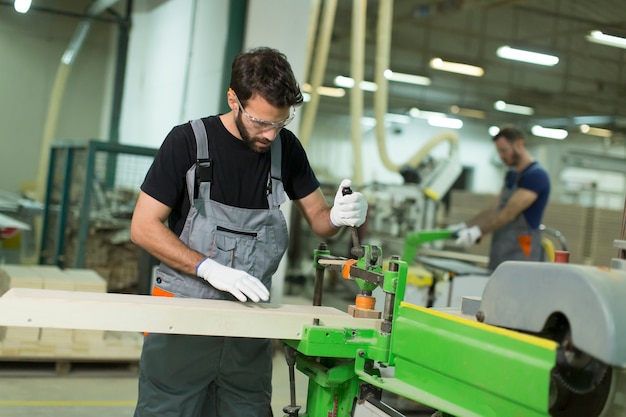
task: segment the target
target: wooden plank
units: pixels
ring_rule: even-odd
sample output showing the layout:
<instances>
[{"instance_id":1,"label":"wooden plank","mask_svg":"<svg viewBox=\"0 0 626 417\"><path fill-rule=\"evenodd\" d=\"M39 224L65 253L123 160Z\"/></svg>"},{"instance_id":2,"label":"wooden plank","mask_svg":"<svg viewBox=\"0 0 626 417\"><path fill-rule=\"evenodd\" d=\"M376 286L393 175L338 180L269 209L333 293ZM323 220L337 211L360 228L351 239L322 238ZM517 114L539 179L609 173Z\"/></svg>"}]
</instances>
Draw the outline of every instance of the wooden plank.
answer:
<instances>
[{"instance_id":1,"label":"wooden plank","mask_svg":"<svg viewBox=\"0 0 626 417\"><path fill-rule=\"evenodd\" d=\"M301 340L304 326L312 324L314 318L319 319L321 326L342 327L364 329L379 329L381 320L355 318L332 307L230 302L232 301L158 297L140 295L13 288L0 297L0 326L13 326L163 333Z\"/></svg>"},{"instance_id":2,"label":"wooden plank","mask_svg":"<svg viewBox=\"0 0 626 417\"><path fill-rule=\"evenodd\" d=\"M420 248L418 252L421 255L452 259L469 262L481 266L486 267L488 264L489 258L486 256L449 251L438 250L426 248Z\"/></svg>"}]
</instances>

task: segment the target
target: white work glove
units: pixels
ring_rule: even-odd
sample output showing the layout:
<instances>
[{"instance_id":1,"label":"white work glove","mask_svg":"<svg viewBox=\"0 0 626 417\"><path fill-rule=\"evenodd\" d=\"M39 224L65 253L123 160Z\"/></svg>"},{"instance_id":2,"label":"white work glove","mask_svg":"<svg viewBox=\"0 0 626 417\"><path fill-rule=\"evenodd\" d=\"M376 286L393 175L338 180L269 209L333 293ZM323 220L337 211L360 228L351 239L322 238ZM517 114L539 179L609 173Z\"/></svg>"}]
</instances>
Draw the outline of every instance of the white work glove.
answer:
<instances>
[{"instance_id":1,"label":"white work glove","mask_svg":"<svg viewBox=\"0 0 626 417\"><path fill-rule=\"evenodd\" d=\"M449 225L448 225L446 229L451 231L454 232L467 228L467 224L464 222L459 222L461 223L457 223Z\"/></svg>"},{"instance_id":2,"label":"white work glove","mask_svg":"<svg viewBox=\"0 0 626 417\"><path fill-rule=\"evenodd\" d=\"M243 271L238 270L220 264L212 259L207 258L197 265L196 270L196 275L204 279L215 288L219 290L229 292L241 302L245 302L248 298L254 302L265 301L269 300L269 292L260 280Z\"/></svg>"},{"instance_id":3,"label":"white work glove","mask_svg":"<svg viewBox=\"0 0 626 417\"><path fill-rule=\"evenodd\" d=\"M482 236L482 232L480 228L476 226L469 227L459 230L455 232L456 236L455 244L463 246L468 247L478 242Z\"/></svg>"},{"instance_id":4,"label":"white work glove","mask_svg":"<svg viewBox=\"0 0 626 417\"><path fill-rule=\"evenodd\" d=\"M350 188L351 184L351 180L345 178L341 183L336 194L333 205L330 212L330 217L331 223L336 227L343 226L360 227L365 221L368 205L364 195L358 192L354 192L344 195L344 189Z\"/></svg>"}]
</instances>

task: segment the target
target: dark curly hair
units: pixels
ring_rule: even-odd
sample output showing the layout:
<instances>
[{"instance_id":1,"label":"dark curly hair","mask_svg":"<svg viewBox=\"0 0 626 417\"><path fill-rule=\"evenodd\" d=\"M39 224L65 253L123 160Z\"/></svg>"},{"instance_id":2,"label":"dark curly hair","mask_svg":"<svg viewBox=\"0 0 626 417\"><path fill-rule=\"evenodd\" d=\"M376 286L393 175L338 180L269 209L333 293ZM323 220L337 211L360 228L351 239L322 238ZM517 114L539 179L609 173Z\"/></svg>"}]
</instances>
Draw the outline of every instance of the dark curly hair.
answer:
<instances>
[{"instance_id":1,"label":"dark curly hair","mask_svg":"<svg viewBox=\"0 0 626 417\"><path fill-rule=\"evenodd\" d=\"M254 95L258 94L274 107L282 107L299 106L303 101L302 94L291 67L285 55L277 50L267 47L258 47L237 55L233 61L231 74L230 87L243 104Z\"/></svg>"}]
</instances>

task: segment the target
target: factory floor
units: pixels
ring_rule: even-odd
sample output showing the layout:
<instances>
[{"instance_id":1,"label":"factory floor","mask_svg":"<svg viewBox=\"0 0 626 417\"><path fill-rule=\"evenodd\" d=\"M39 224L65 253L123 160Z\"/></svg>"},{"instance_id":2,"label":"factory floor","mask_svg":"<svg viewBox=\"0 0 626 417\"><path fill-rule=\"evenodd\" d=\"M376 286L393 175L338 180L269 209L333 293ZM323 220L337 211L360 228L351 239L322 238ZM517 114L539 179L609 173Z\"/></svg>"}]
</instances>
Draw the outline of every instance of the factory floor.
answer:
<instances>
[{"instance_id":1,"label":"factory floor","mask_svg":"<svg viewBox=\"0 0 626 417\"><path fill-rule=\"evenodd\" d=\"M25 367L25 369L14 368L10 373L0 374L0 417L132 417L137 396L137 371L100 368L96 370L85 367L81 370L72 371L63 377L50 372ZM283 416L282 408L289 404L290 398L287 366L282 353L277 353L274 358L274 373L272 409L275 416ZM301 373L296 373L297 398L304 400L306 396L306 379Z\"/></svg>"},{"instance_id":2,"label":"factory floor","mask_svg":"<svg viewBox=\"0 0 626 417\"><path fill-rule=\"evenodd\" d=\"M118 366L114 367L81 365L72 367L67 373L59 373L54 367L47 368L24 362L8 369L5 363L0 370L0 417L132 417L137 396L137 366ZM284 416L283 408L290 403L288 368L279 342L277 342L274 359L272 411L275 417ZM421 417L431 416L432 411L394 397L391 401L399 401L403 412L406 416ZM296 399L304 414L308 380L302 373L296 370ZM298 296L285 296L283 303L287 304L310 303L311 298ZM328 298L324 304L342 308L343 300ZM398 404L389 403L397 408Z\"/></svg>"},{"instance_id":3,"label":"factory floor","mask_svg":"<svg viewBox=\"0 0 626 417\"><path fill-rule=\"evenodd\" d=\"M41 375L25 369L21 377L18 372L6 377L0 374L0 417L132 417L137 393L137 379L136 372L121 372L117 370L100 369L96 371L77 371L66 376ZM281 352L274 357L274 368L272 410L275 417L284 416L282 408L290 403L288 369ZM426 417L431 415L433 411L405 401L403 406L402 399L391 399L396 402L395 406L407 416L418 417ZM305 410L304 404L299 401L306 401L307 381L303 374L296 372L296 397L299 405L303 405L302 414Z\"/></svg>"}]
</instances>

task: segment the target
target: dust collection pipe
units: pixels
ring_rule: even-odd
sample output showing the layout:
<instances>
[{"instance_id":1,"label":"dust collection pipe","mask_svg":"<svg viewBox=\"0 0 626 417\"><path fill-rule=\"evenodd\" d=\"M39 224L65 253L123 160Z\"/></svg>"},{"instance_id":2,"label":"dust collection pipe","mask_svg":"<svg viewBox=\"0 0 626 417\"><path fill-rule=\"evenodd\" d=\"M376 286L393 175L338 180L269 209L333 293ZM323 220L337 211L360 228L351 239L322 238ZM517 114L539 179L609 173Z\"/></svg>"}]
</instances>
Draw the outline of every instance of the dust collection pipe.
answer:
<instances>
[{"instance_id":1,"label":"dust collection pipe","mask_svg":"<svg viewBox=\"0 0 626 417\"><path fill-rule=\"evenodd\" d=\"M35 197L37 201L43 201L45 197L45 189L46 177L48 170L50 147L56 131L60 107L71 67L88 33L91 26L91 18L101 13L119 0L101 0L92 3L87 11L85 16L78 25L69 44L64 53L59 64L53 85L46 118L44 128L40 150L40 158L39 162L35 193Z\"/></svg>"},{"instance_id":2,"label":"dust collection pipe","mask_svg":"<svg viewBox=\"0 0 626 417\"><path fill-rule=\"evenodd\" d=\"M367 0L353 0L352 27L351 64L351 75L354 81L354 85L350 92L350 106L351 128L353 170L352 181L360 187L363 183L363 177L361 149L362 137L361 119L363 115L364 93L360 86L364 79L365 51L366 24L367 12Z\"/></svg>"},{"instance_id":3,"label":"dust collection pipe","mask_svg":"<svg viewBox=\"0 0 626 417\"><path fill-rule=\"evenodd\" d=\"M375 68L375 82L378 88L374 96L374 110L376 122L375 129L379 153L384 166L392 172L397 172L399 169L390 161L386 148L385 115L388 109L388 81L384 75L384 71L389 68L392 25L393 0L379 0L379 12L377 30L377 38Z\"/></svg>"},{"instance_id":4,"label":"dust collection pipe","mask_svg":"<svg viewBox=\"0 0 626 417\"><path fill-rule=\"evenodd\" d=\"M306 148L311 136L313 126L319 104L319 99L318 88L322 83L328 57L328 54L337 5L337 0L330 0L325 2L322 25L320 30L319 43L316 53L313 70L311 76L311 99L304 112L300 128L300 139L304 148Z\"/></svg>"},{"instance_id":5,"label":"dust collection pipe","mask_svg":"<svg viewBox=\"0 0 626 417\"><path fill-rule=\"evenodd\" d=\"M313 53L315 41L315 37L317 32L320 12L321 6L321 0L311 0L311 8L310 19L308 28L304 68L303 80L308 80L309 76L310 70L311 57ZM313 93L311 91L311 96Z\"/></svg>"},{"instance_id":6,"label":"dust collection pipe","mask_svg":"<svg viewBox=\"0 0 626 417\"><path fill-rule=\"evenodd\" d=\"M393 0L380 0L378 18L375 72L375 82L378 87L374 97L374 106L376 122L376 135L379 154L384 166L392 172L399 172L404 166L417 167L436 145L446 141L450 143L450 157L458 151L458 136L453 131L443 131L432 138L423 146L405 163L397 165L390 160L386 147L385 115L388 109L388 82L383 73L389 68L393 13Z\"/></svg>"}]
</instances>

